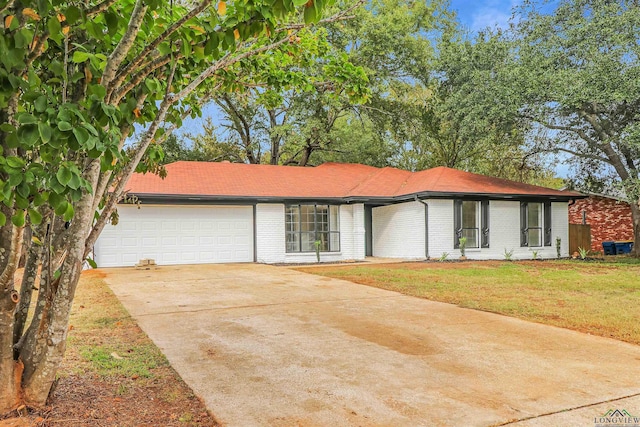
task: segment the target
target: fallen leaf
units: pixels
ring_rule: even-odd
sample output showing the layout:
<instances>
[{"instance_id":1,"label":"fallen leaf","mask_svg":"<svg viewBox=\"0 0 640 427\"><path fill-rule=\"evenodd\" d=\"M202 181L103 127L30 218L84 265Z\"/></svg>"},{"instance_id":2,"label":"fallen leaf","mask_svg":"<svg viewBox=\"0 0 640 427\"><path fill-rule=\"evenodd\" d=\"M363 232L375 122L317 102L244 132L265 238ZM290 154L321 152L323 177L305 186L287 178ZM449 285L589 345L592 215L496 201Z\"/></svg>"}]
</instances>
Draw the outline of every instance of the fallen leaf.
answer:
<instances>
[{"instance_id":1,"label":"fallen leaf","mask_svg":"<svg viewBox=\"0 0 640 427\"><path fill-rule=\"evenodd\" d=\"M119 360L123 360L123 358L116 353L114 352L113 352L110 354L114 359Z\"/></svg>"}]
</instances>

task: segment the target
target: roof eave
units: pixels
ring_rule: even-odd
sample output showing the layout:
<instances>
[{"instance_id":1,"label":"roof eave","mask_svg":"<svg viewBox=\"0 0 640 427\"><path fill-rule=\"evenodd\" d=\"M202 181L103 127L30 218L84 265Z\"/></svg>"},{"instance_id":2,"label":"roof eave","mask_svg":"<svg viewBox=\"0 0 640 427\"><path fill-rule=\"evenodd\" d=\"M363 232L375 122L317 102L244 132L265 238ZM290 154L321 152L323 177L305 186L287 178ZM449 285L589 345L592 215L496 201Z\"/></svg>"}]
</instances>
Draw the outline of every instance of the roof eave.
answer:
<instances>
[{"instance_id":1,"label":"roof eave","mask_svg":"<svg viewBox=\"0 0 640 427\"><path fill-rule=\"evenodd\" d=\"M423 199L478 199L501 200L537 200L566 201L587 198L587 195L577 194L558 195L530 194L507 194L485 193L453 192L418 192L389 197L381 196L312 197L302 196L298 197L288 196L242 196L183 194L137 193L128 193L124 203L134 203L138 201L153 204L241 204L250 205L260 203L278 203L315 202L338 203L348 204L359 203L392 204L405 202L413 200L417 197Z\"/></svg>"}]
</instances>

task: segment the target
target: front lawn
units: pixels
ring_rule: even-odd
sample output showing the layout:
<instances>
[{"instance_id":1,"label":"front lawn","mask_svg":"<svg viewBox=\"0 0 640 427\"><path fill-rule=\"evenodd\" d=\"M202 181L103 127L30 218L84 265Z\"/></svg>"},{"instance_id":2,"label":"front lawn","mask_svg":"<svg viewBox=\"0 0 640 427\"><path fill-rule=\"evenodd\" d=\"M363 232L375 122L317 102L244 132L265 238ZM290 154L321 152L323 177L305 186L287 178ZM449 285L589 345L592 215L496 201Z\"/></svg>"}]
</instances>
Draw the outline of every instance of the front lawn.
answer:
<instances>
[{"instance_id":1,"label":"front lawn","mask_svg":"<svg viewBox=\"0 0 640 427\"><path fill-rule=\"evenodd\" d=\"M458 305L464 307L488 311L612 338L640 345L640 263L585 262L579 261L532 261L510 262L503 261L467 262L457 263L410 263L315 267L298 269L309 273L327 276L400 292L405 294Z\"/></svg>"}]
</instances>

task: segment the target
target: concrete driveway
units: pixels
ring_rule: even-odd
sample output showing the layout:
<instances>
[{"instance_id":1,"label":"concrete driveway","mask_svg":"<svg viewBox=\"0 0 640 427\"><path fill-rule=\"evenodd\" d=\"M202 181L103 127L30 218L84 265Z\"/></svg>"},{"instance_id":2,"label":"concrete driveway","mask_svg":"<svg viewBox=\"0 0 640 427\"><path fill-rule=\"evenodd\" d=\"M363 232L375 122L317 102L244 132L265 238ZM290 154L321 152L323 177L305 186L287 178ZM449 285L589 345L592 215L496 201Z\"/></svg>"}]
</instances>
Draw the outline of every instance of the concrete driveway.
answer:
<instances>
[{"instance_id":1,"label":"concrete driveway","mask_svg":"<svg viewBox=\"0 0 640 427\"><path fill-rule=\"evenodd\" d=\"M509 424L519 426L594 426L594 419L610 409L625 409L632 415L640 416L640 347L621 342L430 301L339 280L314 276L282 267L255 264L161 267L157 270L105 269L108 284L139 324L169 359L170 363L225 426L483 426ZM635 305L620 310L636 310Z\"/></svg>"}]
</instances>

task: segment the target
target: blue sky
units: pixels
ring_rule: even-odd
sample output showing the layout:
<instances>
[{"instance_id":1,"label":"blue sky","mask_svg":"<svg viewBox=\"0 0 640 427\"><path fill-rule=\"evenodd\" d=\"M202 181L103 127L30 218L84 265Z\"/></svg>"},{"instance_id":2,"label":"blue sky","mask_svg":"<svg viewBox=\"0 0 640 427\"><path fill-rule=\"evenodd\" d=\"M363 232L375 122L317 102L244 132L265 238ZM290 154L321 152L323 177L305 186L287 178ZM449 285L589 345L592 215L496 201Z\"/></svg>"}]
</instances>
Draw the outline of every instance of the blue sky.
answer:
<instances>
[{"instance_id":1,"label":"blue sky","mask_svg":"<svg viewBox=\"0 0 640 427\"><path fill-rule=\"evenodd\" d=\"M451 8L457 12L459 21L473 33L488 27L497 27L506 28L512 13L512 8L521 2L514 0L450 0L451 4Z\"/></svg>"}]
</instances>

